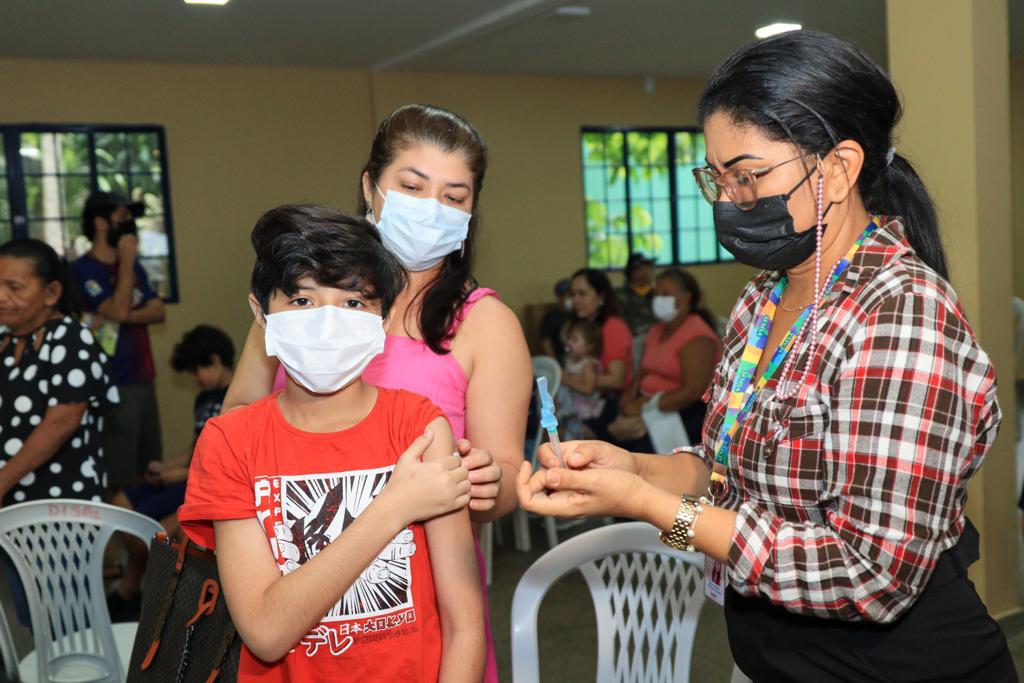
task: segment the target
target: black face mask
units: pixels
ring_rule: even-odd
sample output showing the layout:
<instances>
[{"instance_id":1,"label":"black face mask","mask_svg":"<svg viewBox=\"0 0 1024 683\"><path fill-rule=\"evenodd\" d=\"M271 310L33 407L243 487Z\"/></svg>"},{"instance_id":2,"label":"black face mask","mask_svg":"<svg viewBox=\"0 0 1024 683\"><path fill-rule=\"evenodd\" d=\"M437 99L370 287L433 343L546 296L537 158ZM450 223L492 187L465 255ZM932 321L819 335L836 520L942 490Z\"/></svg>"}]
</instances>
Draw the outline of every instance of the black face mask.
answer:
<instances>
[{"instance_id":1,"label":"black face mask","mask_svg":"<svg viewBox=\"0 0 1024 683\"><path fill-rule=\"evenodd\" d=\"M134 218L116 223L111 223L111 227L107 234L107 241L110 246L116 248L120 237L124 235L133 235L137 234L137 226Z\"/></svg>"},{"instance_id":2,"label":"black face mask","mask_svg":"<svg viewBox=\"0 0 1024 683\"><path fill-rule=\"evenodd\" d=\"M805 261L814 253L816 246L816 230L812 229L799 233L795 231L792 215L788 211L788 200L799 187L810 178L813 168L799 183L786 194L759 198L753 208L748 211L739 210L731 201L716 201L713 205L713 217L718 241L741 263L760 269L784 271ZM831 202L824 213L832 207Z\"/></svg>"}]
</instances>

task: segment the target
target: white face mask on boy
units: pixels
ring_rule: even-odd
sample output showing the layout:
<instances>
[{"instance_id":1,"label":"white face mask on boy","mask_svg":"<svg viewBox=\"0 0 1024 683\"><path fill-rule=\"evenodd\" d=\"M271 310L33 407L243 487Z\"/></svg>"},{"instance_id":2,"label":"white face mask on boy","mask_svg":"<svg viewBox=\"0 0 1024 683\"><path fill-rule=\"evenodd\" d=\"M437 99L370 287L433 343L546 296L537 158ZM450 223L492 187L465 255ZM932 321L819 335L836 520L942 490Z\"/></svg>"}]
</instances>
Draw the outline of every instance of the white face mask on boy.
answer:
<instances>
[{"instance_id":1,"label":"white face mask on boy","mask_svg":"<svg viewBox=\"0 0 1024 683\"><path fill-rule=\"evenodd\" d=\"M376 224L384 244L410 271L424 271L436 265L449 254L460 249L467 236L471 214L427 197L416 197L392 190L385 195L376 187L385 201L378 221L373 221L372 209L367 218Z\"/></svg>"},{"instance_id":2,"label":"white face mask on boy","mask_svg":"<svg viewBox=\"0 0 1024 683\"><path fill-rule=\"evenodd\" d=\"M285 311L266 315L265 344L267 355L277 357L290 377L311 392L323 394L336 392L358 378L373 358L383 352L386 337L381 316L367 312L330 306Z\"/></svg>"}]
</instances>

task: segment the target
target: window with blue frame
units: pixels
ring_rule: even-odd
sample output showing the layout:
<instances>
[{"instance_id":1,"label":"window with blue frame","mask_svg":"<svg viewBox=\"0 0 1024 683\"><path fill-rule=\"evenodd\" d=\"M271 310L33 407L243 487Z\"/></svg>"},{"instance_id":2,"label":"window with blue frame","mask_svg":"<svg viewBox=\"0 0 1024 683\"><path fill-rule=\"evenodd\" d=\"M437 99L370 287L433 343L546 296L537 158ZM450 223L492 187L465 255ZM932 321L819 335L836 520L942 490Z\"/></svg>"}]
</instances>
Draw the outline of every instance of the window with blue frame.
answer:
<instances>
[{"instance_id":1,"label":"window with blue frame","mask_svg":"<svg viewBox=\"0 0 1024 683\"><path fill-rule=\"evenodd\" d=\"M641 252L653 258L658 265L687 265L724 262L734 260L719 244L715 235L711 207L702 197L692 175L692 168L705 165L704 134L689 128L627 128L587 127L581 130L581 140L588 267L604 269L622 269L631 252Z\"/></svg>"},{"instance_id":2,"label":"window with blue frame","mask_svg":"<svg viewBox=\"0 0 1024 683\"><path fill-rule=\"evenodd\" d=\"M85 200L92 191L115 191L145 204L145 215L138 219L139 259L157 292L167 301L177 302L178 296L165 136L161 126L15 124L0 126L0 243L15 237L32 237L44 240L71 261L89 250L89 243L82 233L81 213Z\"/></svg>"}]
</instances>

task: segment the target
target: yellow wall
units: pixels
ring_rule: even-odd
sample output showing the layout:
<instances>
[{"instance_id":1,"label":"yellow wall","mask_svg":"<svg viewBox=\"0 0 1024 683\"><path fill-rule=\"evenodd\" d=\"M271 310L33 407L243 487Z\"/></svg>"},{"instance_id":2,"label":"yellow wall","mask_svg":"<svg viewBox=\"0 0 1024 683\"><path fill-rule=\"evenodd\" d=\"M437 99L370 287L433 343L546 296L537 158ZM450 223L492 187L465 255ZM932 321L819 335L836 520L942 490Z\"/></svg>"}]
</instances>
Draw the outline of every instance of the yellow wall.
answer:
<instances>
[{"instance_id":1,"label":"yellow wall","mask_svg":"<svg viewBox=\"0 0 1024 683\"><path fill-rule=\"evenodd\" d=\"M1012 224L1014 228L1014 263L1023 265L1014 268L1014 296L1024 298L1024 58L1010 61L1010 87L1011 173ZM1024 379L1024 351L1016 358L1016 375L1018 379Z\"/></svg>"},{"instance_id":2,"label":"yellow wall","mask_svg":"<svg viewBox=\"0 0 1024 683\"><path fill-rule=\"evenodd\" d=\"M1016 515L1005 503L1015 498L1015 438L1011 300L1014 286L1011 212L1009 86L1007 11L1005 0L953 0L941 4L925 0L902 0L887 3L890 71L905 100L906 114L898 134L901 153L915 162L936 203L953 280L968 316L999 377L999 399L1006 417L983 467L970 483L966 512L981 532L981 560L970 574L991 613L999 614L1018 609ZM935 41L936 34L944 37L941 44ZM943 80L935 82L937 72Z\"/></svg>"},{"instance_id":3,"label":"yellow wall","mask_svg":"<svg viewBox=\"0 0 1024 683\"><path fill-rule=\"evenodd\" d=\"M558 279L585 265L585 245L579 128L584 125L693 125L701 82L658 80L655 94L646 94L640 79L544 78L422 74L374 74L374 114L379 117L405 102L420 101L441 104L468 117L488 141L491 162L481 202L482 226L477 274L483 283L495 287L512 307L551 299L551 286ZM692 269L706 289L709 307L719 315L727 315L751 270L733 263Z\"/></svg>"},{"instance_id":4,"label":"yellow wall","mask_svg":"<svg viewBox=\"0 0 1024 683\"><path fill-rule=\"evenodd\" d=\"M179 450L190 442L192 386L166 366L172 346L185 330L202 321L223 326L240 345L251 317L244 299L252 260L246 236L261 212L284 201L313 201L354 209L358 175L378 120L395 106L415 101L439 104L463 114L479 128L490 146L491 163L481 204L483 218L477 274L482 283L496 288L516 311L528 303L548 300L553 282L586 264L578 129L583 125L692 125L701 82L659 79L655 94L646 94L640 79L597 79L413 74L370 74L361 71L10 60L0 60L0 122L156 123L166 126L181 303L169 307L167 323L152 328L165 451ZM750 271L741 265L721 265L693 269L707 290L708 305L718 314L726 315Z\"/></svg>"},{"instance_id":5,"label":"yellow wall","mask_svg":"<svg viewBox=\"0 0 1024 683\"><path fill-rule=\"evenodd\" d=\"M364 73L342 71L164 65L2 60L0 66L0 121L160 123L166 126L181 303L169 306L167 323L152 327L165 450L186 448L190 439L192 385L167 367L172 346L185 330L202 321L226 328L239 346L251 317L245 300L252 258L246 237L261 212L281 202L305 200L347 205L351 194L348 180L357 174L372 124L365 98L369 81Z\"/></svg>"},{"instance_id":6,"label":"yellow wall","mask_svg":"<svg viewBox=\"0 0 1024 683\"><path fill-rule=\"evenodd\" d=\"M1016 263L1024 264L1024 58L1010 61L1010 106L1012 195L1013 209L1012 218L1015 229L1015 244L1014 251ZM1024 298L1024 268L1015 268L1014 290L1016 296Z\"/></svg>"}]
</instances>

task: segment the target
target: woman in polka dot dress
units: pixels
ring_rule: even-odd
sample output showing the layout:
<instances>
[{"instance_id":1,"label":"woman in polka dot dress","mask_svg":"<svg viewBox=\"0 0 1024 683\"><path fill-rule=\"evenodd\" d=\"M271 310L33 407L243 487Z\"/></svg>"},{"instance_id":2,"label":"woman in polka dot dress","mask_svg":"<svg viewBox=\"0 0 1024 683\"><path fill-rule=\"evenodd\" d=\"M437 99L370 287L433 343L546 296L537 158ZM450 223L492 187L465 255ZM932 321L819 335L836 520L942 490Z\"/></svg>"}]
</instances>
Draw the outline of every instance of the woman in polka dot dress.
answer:
<instances>
[{"instance_id":1,"label":"woman in polka dot dress","mask_svg":"<svg viewBox=\"0 0 1024 683\"><path fill-rule=\"evenodd\" d=\"M110 384L107 358L89 330L74 317L77 312L74 286L69 284L64 265L51 247L37 239L18 239L0 246L0 494L3 506L31 500L51 498L73 498L100 501L105 494L106 480L99 435L102 427L101 409L107 402L117 402L117 389Z\"/></svg>"}]
</instances>

